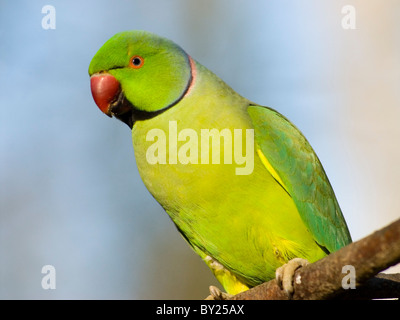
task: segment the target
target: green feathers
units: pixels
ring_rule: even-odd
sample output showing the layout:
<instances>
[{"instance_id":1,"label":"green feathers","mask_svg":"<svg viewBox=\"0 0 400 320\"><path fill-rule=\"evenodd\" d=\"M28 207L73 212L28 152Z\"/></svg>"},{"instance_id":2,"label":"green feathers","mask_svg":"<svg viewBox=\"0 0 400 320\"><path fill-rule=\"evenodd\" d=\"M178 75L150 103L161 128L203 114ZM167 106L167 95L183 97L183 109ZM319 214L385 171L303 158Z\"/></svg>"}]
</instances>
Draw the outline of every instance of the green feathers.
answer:
<instances>
[{"instance_id":1,"label":"green feathers","mask_svg":"<svg viewBox=\"0 0 400 320\"><path fill-rule=\"evenodd\" d=\"M254 124L256 132L256 140L260 148L282 180L296 205L303 221L311 231L318 244L326 248L329 252L333 252L351 242L351 238L341 211L330 183L320 162L307 140L291 122L274 110L265 107L255 106L249 106L248 111Z\"/></svg>"},{"instance_id":2,"label":"green feathers","mask_svg":"<svg viewBox=\"0 0 400 320\"><path fill-rule=\"evenodd\" d=\"M132 31L118 34L105 43L93 59L89 68L94 99L102 111L127 123L132 129L132 138L137 166L144 183L153 196L165 209L183 236L206 263L228 292L234 294L273 278L277 267L298 256L313 262L351 242L350 234L331 186L319 160L310 145L298 129L279 113L266 107L258 106L239 95L214 74L191 58L179 47L171 41L143 31ZM148 150L166 153L162 159L169 159L169 152L177 153L183 145L190 152L189 142L198 147L204 135L204 129L229 132L234 136L235 130L254 132L254 141L242 140L241 150L251 150L252 171L247 174L236 174L237 164L222 156L219 164L201 162L201 150L195 154L199 161L172 163L149 161ZM190 129L191 137L182 135L155 151L155 137L149 139L148 132L162 131L164 137L170 137L171 123L182 129ZM227 137L218 136L219 143L210 142L212 153L218 147L223 152L231 151L226 143ZM255 148L245 148L249 142Z\"/></svg>"},{"instance_id":3,"label":"green feathers","mask_svg":"<svg viewBox=\"0 0 400 320\"><path fill-rule=\"evenodd\" d=\"M191 77L189 56L178 46L171 41L159 37L155 37L151 33L143 31L129 31L119 33L114 36L105 43L95 55L89 67L89 75L106 71L115 77L120 83L126 98L139 110L151 112L166 108L172 105L184 95L191 81ZM141 59L142 65L135 66L134 59Z\"/></svg>"}]
</instances>

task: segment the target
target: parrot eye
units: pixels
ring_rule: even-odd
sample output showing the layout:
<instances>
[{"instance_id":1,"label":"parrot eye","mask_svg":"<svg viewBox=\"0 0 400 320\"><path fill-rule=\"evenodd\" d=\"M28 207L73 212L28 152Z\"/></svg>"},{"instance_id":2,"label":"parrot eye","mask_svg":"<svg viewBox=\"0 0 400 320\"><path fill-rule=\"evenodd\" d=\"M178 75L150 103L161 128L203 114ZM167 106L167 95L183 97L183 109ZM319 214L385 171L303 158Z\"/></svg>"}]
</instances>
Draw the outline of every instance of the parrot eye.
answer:
<instances>
[{"instance_id":1,"label":"parrot eye","mask_svg":"<svg viewBox=\"0 0 400 320\"><path fill-rule=\"evenodd\" d=\"M142 67L144 63L144 59L142 57L138 56L133 56L130 61L130 66L133 68L138 69Z\"/></svg>"}]
</instances>

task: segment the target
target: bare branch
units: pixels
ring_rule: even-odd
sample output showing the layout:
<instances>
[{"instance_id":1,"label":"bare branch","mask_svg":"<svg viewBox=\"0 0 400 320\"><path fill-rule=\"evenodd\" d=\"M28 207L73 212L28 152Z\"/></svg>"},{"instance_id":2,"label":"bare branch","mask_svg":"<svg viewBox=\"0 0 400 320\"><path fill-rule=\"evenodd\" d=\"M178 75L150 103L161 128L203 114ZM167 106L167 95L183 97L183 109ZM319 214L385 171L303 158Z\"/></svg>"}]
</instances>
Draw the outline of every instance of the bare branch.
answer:
<instances>
[{"instance_id":1,"label":"bare branch","mask_svg":"<svg viewBox=\"0 0 400 320\"><path fill-rule=\"evenodd\" d=\"M381 275L374 277L377 273L400 262L400 219L366 237L343 248L316 262L297 270L294 277L294 292L293 297L289 297L280 289L275 279L232 297L236 300L266 300L270 299L281 300L294 299L299 300L308 299L331 299L335 298L346 299L362 299L400 297L400 287L399 276ZM342 281L346 273L342 273L342 268L347 265L354 266L356 273L356 290L350 289L345 290L342 286Z\"/></svg>"}]
</instances>

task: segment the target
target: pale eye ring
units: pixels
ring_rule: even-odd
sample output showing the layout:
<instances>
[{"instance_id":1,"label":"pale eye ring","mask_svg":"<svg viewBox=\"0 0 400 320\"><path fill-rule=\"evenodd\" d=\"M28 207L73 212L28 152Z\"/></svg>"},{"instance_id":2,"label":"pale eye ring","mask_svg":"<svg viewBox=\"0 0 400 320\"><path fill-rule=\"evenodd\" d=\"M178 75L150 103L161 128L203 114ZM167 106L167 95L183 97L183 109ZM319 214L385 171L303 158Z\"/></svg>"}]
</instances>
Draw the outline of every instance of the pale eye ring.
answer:
<instances>
[{"instance_id":1,"label":"pale eye ring","mask_svg":"<svg viewBox=\"0 0 400 320\"><path fill-rule=\"evenodd\" d=\"M130 66L133 68L138 69L142 67L144 63L144 59L140 56L137 55L133 56L130 60Z\"/></svg>"}]
</instances>

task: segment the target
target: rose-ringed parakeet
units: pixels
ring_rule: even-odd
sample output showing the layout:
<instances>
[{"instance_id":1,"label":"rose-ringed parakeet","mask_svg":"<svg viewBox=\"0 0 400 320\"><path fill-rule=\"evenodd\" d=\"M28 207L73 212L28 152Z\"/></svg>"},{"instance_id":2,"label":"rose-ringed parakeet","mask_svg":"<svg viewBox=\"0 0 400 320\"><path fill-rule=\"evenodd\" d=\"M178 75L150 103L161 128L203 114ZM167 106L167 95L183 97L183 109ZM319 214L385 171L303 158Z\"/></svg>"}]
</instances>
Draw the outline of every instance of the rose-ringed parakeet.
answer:
<instances>
[{"instance_id":1,"label":"rose-ringed parakeet","mask_svg":"<svg viewBox=\"0 0 400 320\"><path fill-rule=\"evenodd\" d=\"M169 215L184 238L206 263L227 292L234 295L275 277L275 270L294 258L301 258L313 262L351 242L350 234L331 185L317 156L304 136L289 120L273 109L256 104L241 96L213 73L196 61L172 41L144 31L129 31L116 34L101 47L90 63L91 90L96 104L108 116L113 116L127 124L131 128L136 163L144 184Z\"/></svg>"}]
</instances>

